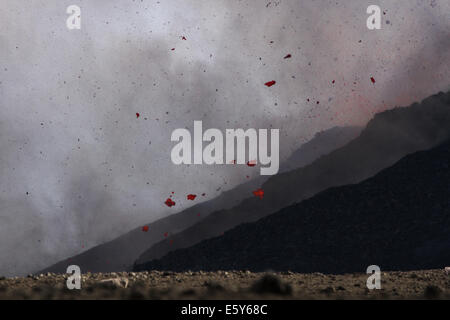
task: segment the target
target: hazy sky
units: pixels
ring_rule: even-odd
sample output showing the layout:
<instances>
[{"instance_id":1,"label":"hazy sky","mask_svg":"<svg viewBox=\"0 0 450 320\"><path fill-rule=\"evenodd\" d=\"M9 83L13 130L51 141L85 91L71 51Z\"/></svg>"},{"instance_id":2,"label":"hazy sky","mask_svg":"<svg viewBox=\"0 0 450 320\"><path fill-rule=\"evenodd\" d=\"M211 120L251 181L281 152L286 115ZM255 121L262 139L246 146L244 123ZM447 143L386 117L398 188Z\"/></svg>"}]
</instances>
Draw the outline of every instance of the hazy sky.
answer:
<instances>
[{"instance_id":1,"label":"hazy sky","mask_svg":"<svg viewBox=\"0 0 450 320\"><path fill-rule=\"evenodd\" d=\"M176 1L120 0L0 0L0 274L17 275L32 272L112 238L137 226L178 211L194 203L185 199L187 193L207 193L205 200L245 180L246 175L259 175L259 169L245 166L174 166L170 159L170 136L173 129L186 127L192 130L194 120L203 120L203 128L280 128L280 158L285 158L318 131L338 125L363 125L375 113L397 105L406 105L439 91L450 89L450 4L449 0L333 1L318 0L288 1L182 0ZM367 6L378 4L383 12L381 30L367 30ZM81 6L81 30L68 30L66 8L70 5ZM177 205L169 209L163 203L173 190ZM277 83L269 88L263 84L274 79Z\"/></svg>"}]
</instances>

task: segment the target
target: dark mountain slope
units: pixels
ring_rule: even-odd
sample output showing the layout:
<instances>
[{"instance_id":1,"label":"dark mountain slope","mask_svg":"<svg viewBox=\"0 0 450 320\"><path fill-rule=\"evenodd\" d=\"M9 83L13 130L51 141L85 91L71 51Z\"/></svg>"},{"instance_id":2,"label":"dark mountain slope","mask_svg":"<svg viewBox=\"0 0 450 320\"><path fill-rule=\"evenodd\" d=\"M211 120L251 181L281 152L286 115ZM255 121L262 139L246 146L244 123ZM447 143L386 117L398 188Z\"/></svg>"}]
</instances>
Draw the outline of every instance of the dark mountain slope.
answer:
<instances>
[{"instance_id":1,"label":"dark mountain slope","mask_svg":"<svg viewBox=\"0 0 450 320\"><path fill-rule=\"evenodd\" d=\"M320 157L325 155L345 145L359 135L363 129L362 127L334 127L330 129L316 133L314 137L309 141L303 144L299 149L292 153L290 157L284 162L281 164L279 172L285 172L297 169L305 166L311 163Z\"/></svg>"},{"instance_id":2,"label":"dark mountain slope","mask_svg":"<svg viewBox=\"0 0 450 320\"><path fill-rule=\"evenodd\" d=\"M340 149L336 150L305 167L273 176L262 185L264 192L264 200L252 196L238 205L228 210L218 210L193 226L171 237L152 246L140 256L135 264L140 264L160 258L170 251L181 248L187 248L203 240L217 236L241 223L255 221L263 217L291 204L299 202L331 187L357 183L372 176L381 170L390 166L406 155L421 150L428 149L441 143L450 137L450 92L431 96L423 101L404 108L396 108L376 115L358 137Z\"/></svg>"},{"instance_id":3,"label":"dark mountain slope","mask_svg":"<svg viewBox=\"0 0 450 320\"><path fill-rule=\"evenodd\" d=\"M149 232L142 232L141 227L135 229L111 241L94 247L82 253L57 263L38 273L48 272L65 273L69 264L79 265L82 270L94 272L105 272L124 271L130 268L138 257L153 244L165 239L164 233L172 234L180 232L199 222L211 213L220 209L228 209L239 204L242 200L251 195L251 191L256 189L270 177L266 176L259 176L226 192L211 200L193 206L176 214L158 220L149 224ZM344 145L357 136L363 128L357 127L335 127L317 134L314 138L301 146L291 157L286 164L282 164L281 170L285 170L304 166L321 156Z\"/></svg>"},{"instance_id":4,"label":"dark mountain slope","mask_svg":"<svg viewBox=\"0 0 450 320\"><path fill-rule=\"evenodd\" d=\"M262 271L266 269L332 273L364 272L369 265L379 265L382 270L400 270L440 268L450 264L450 140L434 149L409 155L390 168L359 184L330 189L300 203L286 208L255 223L242 225L228 232L224 236L204 241L188 249L174 251L161 259L137 266L136 270L148 270L159 269L179 271L184 270L226 270L230 269Z\"/></svg>"}]
</instances>

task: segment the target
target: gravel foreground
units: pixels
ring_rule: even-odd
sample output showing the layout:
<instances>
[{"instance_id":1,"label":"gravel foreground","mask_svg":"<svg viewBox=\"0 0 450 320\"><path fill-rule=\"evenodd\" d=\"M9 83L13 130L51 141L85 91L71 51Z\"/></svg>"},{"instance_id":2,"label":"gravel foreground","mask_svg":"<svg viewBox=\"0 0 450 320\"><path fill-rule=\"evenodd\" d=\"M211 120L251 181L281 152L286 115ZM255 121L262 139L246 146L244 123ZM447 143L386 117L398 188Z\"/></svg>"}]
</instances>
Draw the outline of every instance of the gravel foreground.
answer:
<instances>
[{"instance_id":1,"label":"gravel foreground","mask_svg":"<svg viewBox=\"0 0 450 320\"><path fill-rule=\"evenodd\" d=\"M8 278L0 277L0 299L450 299L450 274L444 270L428 270L424 271L396 272L381 272L381 290L367 290L366 282L369 274L326 275L318 273L304 274L289 272L280 272L253 273L246 271L189 272L180 273L154 271L150 272L90 273L82 274L82 286L80 290L68 290L66 286L67 274L54 274L50 273L19 278Z\"/></svg>"}]
</instances>

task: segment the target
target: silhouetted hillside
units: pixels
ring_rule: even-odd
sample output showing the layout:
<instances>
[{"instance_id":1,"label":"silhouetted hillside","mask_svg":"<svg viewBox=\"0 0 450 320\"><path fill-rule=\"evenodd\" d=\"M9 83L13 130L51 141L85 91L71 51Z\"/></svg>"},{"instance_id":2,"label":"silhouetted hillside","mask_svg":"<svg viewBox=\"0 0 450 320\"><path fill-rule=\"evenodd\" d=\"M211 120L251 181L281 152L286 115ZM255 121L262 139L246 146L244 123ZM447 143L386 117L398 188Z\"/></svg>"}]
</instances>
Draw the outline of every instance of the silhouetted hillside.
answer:
<instances>
[{"instance_id":1,"label":"silhouetted hillside","mask_svg":"<svg viewBox=\"0 0 450 320\"><path fill-rule=\"evenodd\" d=\"M241 225L219 237L204 241L190 248L171 252L162 259L136 266L135 270L226 270L230 269L260 271L264 270L335 273L364 272L369 265L378 265L383 270L403 270L441 268L450 264L450 140L442 145L431 150L418 152L408 156L371 178L358 184L329 189L301 203L286 208L255 223Z\"/></svg>"},{"instance_id":2,"label":"silhouetted hillside","mask_svg":"<svg viewBox=\"0 0 450 320\"><path fill-rule=\"evenodd\" d=\"M302 168L283 173L271 177L262 186L264 193L263 199L254 196L244 200L239 205L227 210L218 210L193 226L154 245L141 255L135 264L140 264L160 258L170 251L181 248L187 248L203 240L221 235L225 231L245 222L253 222L284 207L301 201L331 187L358 183L372 176L381 170L390 166L406 155L421 150L426 150L441 143L450 137L450 93L439 93L409 107L397 108L377 114L368 124L358 137L343 147L320 158L309 165Z\"/></svg>"},{"instance_id":3,"label":"silhouetted hillside","mask_svg":"<svg viewBox=\"0 0 450 320\"><path fill-rule=\"evenodd\" d=\"M105 272L124 271L130 268L139 256L152 245L166 238L164 234L170 235L180 232L199 222L213 212L222 209L228 209L239 204L244 199L252 195L251 191L256 189L267 180L270 176L259 176L230 190L224 192L219 196L211 200L193 206L178 213L148 224L148 232L142 232L141 226L111 241L94 247L82 253L57 263L38 273L48 272L65 273L68 265L73 264L80 266L82 270L94 272ZM336 149L347 143L358 135L362 128L358 127L335 127L317 134L314 138L301 146L289 159L287 163L281 165L281 170L301 167L311 163L315 159Z\"/></svg>"},{"instance_id":4,"label":"silhouetted hillside","mask_svg":"<svg viewBox=\"0 0 450 320\"><path fill-rule=\"evenodd\" d=\"M345 145L359 135L363 129L362 127L334 127L330 129L316 133L314 137L309 141L303 144L299 149L292 153L288 159L281 164L279 172L285 172L297 169L305 166L311 163L320 157L325 155Z\"/></svg>"}]
</instances>

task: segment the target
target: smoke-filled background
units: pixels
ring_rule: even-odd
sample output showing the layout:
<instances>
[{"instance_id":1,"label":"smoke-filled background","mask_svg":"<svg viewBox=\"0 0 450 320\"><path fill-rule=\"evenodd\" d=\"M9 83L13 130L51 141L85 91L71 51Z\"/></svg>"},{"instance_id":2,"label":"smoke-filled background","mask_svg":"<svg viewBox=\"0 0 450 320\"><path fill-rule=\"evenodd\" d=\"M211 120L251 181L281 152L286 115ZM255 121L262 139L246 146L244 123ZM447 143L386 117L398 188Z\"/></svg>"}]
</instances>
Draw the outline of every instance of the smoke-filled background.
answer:
<instances>
[{"instance_id":1,"label":"smoke-filled background","mask_svg":"<svg viewBox=\"0 0 450 320\"><path fill-rule=\"evenodd\" d=\"M176 212L195 203L186 199L186 193L207 194L197 201L206 200L246 180L246 175L259 176L259 169L245 166L174 166L170 158L172 131L177 128L193 129L193 120L203 120L203 128L280 128L280 159L284 159L317 132L338 125L363 125L377 112L399 105L407 105L439 91L449 89L450 55L450 2L446 0L346 1L306 0L289 1L219 0L210 1L90 0L51 1L47 0L0 0L0 275L21 275L32 272L122 234L130 229ZM366 28L367 6L378 4L382 10L382 29L371 31ZM81 30L68 30L66 8L74 4L81 7ZM176 207L168 208L163 202L173 191ZM271 88L263 84L272 80L277 82Z\"/></svg>"}]
</instances>

